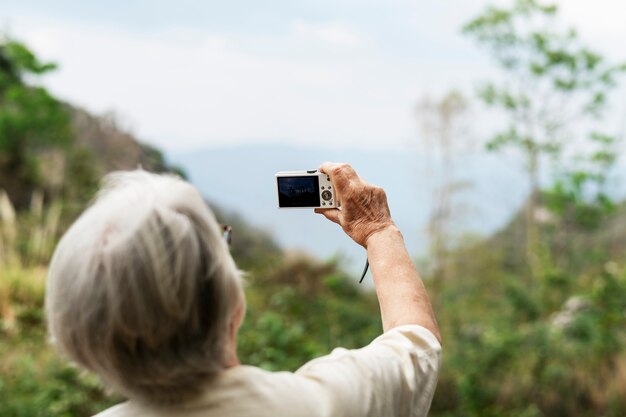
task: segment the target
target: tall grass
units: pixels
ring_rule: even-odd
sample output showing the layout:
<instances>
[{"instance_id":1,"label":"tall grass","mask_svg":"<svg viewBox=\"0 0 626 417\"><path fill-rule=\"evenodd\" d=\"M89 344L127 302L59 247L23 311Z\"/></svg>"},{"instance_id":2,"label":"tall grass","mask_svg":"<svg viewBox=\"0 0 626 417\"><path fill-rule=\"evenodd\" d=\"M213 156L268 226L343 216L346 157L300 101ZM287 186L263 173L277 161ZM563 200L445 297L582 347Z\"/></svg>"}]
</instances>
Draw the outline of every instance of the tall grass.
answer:
<instances>
[{"instance_id":1,"label":"tall grass","mask_svg":"<svg viewBox=\"0 0 626 417\"><path fill-rule=\"evenodd\" d=\"M46 266L59 233L61 217L61 203L55 203L44 209L44 195L40 192L33 193L29 210L18 214L5 190L0 190L0 328L7 332L16 332L18 324L22 321L41 326L40 316L42 309L45 281Z\"/></svg>"},{"instance_id":2,"label":"tall grass","mask_svg":"<svg viewBox=\"0 0 626 417\"><path fill-rule=\"evenodd\" d=\"M0 190L0 266L13 262L16 255L17 228L16 215L14 207L9 198L7 193L3 190Z\"/></svg>"},{"instance_id":3,"label":"tall grass","mask_svg":"<svg viewBox=\"0 0 626 417\"><path fill-rule=\"evenodd\" d=\"M41 265L45 265L48 261L61 231L61 225L63 204L58 201L45 205L43 192L35 191L32 195L30 207L28 211L17 213L6 192L0 189L0 266L4 266L16 264L27 267Z\"/></svg>"},{"instance_id":4,"label":"tall grass","mask_svg":"<svg viewBox=\"0 0 626 417\"><path fill-rule=\"evenodd\" d=\"M34 192L29 210L17 213L6 192L0 190L0 417L73 416L90 416L111 405L116 400L106 396L100 384L95 378L83 374L58 357L48 342L43 309L47 264L62 229L62 205L58 203L44 204L43 193Z\"/></svg>"}]
</instances>

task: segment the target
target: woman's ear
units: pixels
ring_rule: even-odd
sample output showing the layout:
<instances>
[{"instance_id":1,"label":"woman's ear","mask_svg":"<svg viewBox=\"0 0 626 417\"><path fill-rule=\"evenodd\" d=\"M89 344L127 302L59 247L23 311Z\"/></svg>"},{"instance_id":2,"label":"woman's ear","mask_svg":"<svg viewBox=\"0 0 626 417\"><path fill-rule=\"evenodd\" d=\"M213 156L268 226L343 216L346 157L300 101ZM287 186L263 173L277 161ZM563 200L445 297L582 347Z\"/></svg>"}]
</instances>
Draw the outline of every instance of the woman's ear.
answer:
<instances>
[{"instance_id":1,"label":"woman's ear","mask_svg":"<svg viewBox=\"0 0 626 417\"><path fill-rule=\"evenodd\" d=\"M234 311L231 317L229 324L229 340L230 344L227 362L225 365L227 368L239 365L240 363L237 354L237 334L245 316L245 303L243 300L237 307Z\"/></svg>"},{"instance_id":2,"label":"woman's ear","mask_svg":"<svg viewBox=\"0 0 626 417\"><path fill-rule=\"evenodd\" d=\"M239 329L242 323L245 316L245 310L246 310L244 301L241 301L233 313L230 323L230 329L232 334L233 330L235 334Z\"/></svg>"}]
</instances>

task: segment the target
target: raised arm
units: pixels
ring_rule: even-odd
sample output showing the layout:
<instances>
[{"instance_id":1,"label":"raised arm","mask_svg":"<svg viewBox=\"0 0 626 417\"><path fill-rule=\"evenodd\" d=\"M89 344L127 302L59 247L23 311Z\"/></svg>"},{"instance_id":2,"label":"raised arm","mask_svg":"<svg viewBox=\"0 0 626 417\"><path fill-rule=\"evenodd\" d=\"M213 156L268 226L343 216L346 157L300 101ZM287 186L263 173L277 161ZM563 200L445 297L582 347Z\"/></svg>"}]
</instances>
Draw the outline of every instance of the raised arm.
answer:
<instances>
[{"instance_id":1,"label":"raised arm","mask_svg":"<svg viewBox=\"0 0 626 417\"><path fill-rule=\"evenodd\" d=\"M337 224L357 243L366 248L380 307L384 332L395 327L410 324L420 325L429 330L441 341L439 331L425 287L408 253L401 233L391 218L385 193L382 188L369 184L360 178L348 164L325 163L320 167L320 171L329 175L334 186L341 205L340 209L317 209L316 211Z\"/></svg>"}]
</instances>

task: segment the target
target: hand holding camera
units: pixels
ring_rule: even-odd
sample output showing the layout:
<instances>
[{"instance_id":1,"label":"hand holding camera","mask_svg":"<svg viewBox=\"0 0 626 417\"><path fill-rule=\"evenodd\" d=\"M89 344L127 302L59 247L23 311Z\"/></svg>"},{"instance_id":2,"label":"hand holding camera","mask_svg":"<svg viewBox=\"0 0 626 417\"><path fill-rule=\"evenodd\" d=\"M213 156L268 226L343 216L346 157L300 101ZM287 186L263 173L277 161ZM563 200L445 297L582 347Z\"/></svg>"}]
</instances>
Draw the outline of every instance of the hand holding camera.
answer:
<instances>
[{"instance_id":1,"label":"hand holding camera","mask_svg":"<svg viewBox=\"0 0 626 417\"><path fill-rule=\"evenodd\" d=\"M361 179L350 165L326 162L317 170L280 172L276 174L276 189L279 208L314 208L317 213L322 214L330 220L340 225L347 234L358 244L367 248L367 242L370 236L388 227L395 227L390 214L385 193L382 188L368 183Z\"/></svg>"},{"instance_id":2,"label":"hand holding camera","mask_svg":"<svg viewBox=\"0 0 626 417\"><path fill-rule=\"evenodd\" d=\"M358 176L352 167L347 164L325 163L320 167L320 171L328 175L334 185L341 208L327 209L316 209L315 211L341 226L346 233L357 243L366 248L369 238L378 232L389 227L395 227L388 206L386 195L382 188L368 183Z\"/></svg>"},{"instance_id":3,"label":"hand holding camera","mask_svg":"<svg viewBox=\"0 0 626 417\"><path fill-rule=\"evenodd\" d=\"M400 326L410 324L418 324L428 329L441 341L440 335L427 293L408 253L401 233L392 220L385 192L381 187L372 185L361 179L349 164L323 163L319 170L282 173L276 175L277 190L280 208L315 208L315 212L340 225L343 229L354 241L367 249L369 263L380 305L384 331ZM296 193L292 193L293 198L281 197L281 191L295 185L302 189L301 194L306 192L309 197L299 197ZM327 190L328 181L330 182L333 206L321 205L322 192ZM324 191L319 181L325 181Z\"/></svg>"}]
</instances>

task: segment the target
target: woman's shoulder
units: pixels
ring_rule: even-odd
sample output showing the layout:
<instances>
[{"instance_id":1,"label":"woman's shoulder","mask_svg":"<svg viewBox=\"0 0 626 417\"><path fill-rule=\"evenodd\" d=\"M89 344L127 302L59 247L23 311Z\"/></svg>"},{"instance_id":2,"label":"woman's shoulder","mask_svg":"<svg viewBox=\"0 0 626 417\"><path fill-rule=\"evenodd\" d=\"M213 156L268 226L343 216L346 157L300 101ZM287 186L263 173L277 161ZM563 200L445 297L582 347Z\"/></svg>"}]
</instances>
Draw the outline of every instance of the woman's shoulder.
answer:
<instances>
[{"instance_id":1,"label":"woman's shoulder","mask_svg":"<svg viewBox=\"0 0 626 417\"><path fill-rule=\"evenodd\" d=\"M308 384L304 384L300 377L290 372L271 372L257 367L245 365L240 365L225 370L219 374L208 383L202 394L181 404L174 406L159 406L142 404L132 401L127 401L107 409L94 417L169 416L175 416L246 415L266 416L258 410L266 411L292 408L289 403L295 399L301 404L306 402L306 397L315 398ZM293 408L297 407L294 402Z\"/></svg>"}]
</instances>

